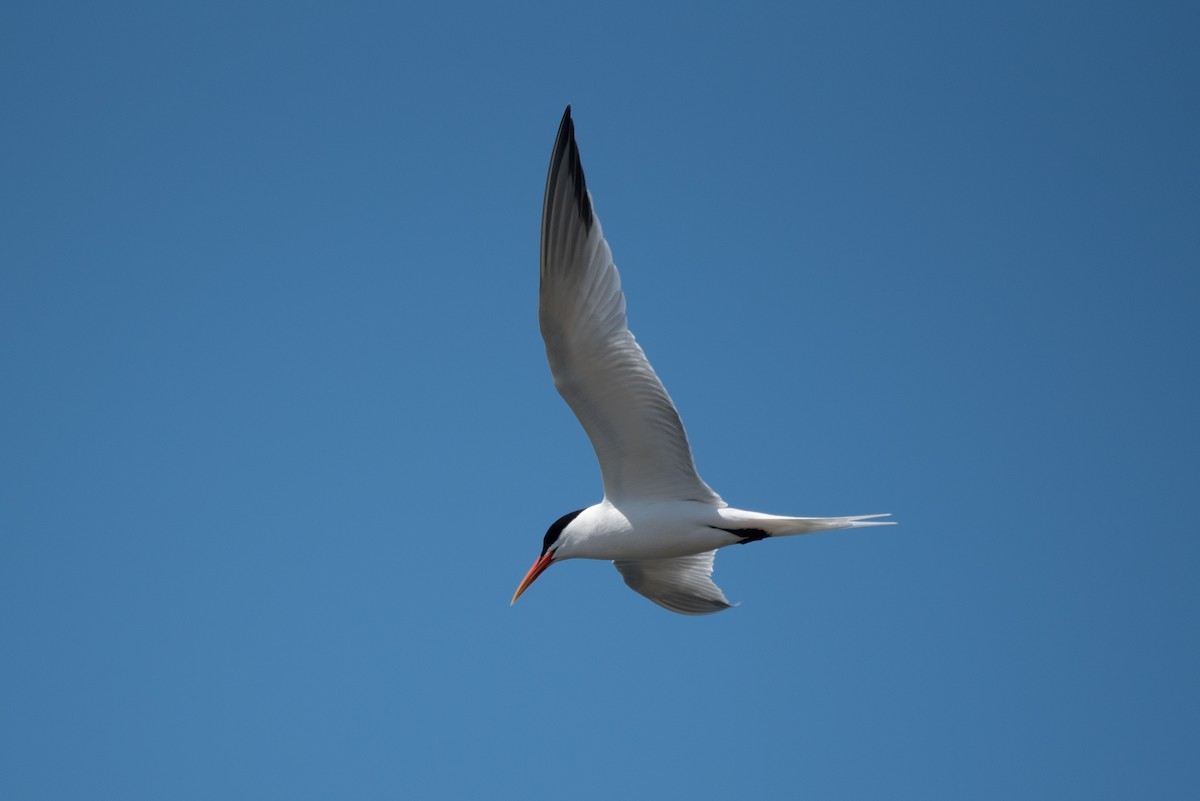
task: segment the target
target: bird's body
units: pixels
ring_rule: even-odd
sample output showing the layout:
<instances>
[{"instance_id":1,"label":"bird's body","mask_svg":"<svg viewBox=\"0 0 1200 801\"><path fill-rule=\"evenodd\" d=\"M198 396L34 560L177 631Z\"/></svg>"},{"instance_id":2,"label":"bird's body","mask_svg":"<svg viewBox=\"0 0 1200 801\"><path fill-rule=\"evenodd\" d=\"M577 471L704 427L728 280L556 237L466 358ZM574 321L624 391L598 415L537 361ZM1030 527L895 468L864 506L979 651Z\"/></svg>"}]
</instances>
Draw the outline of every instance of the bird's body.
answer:
<instances>
[{"instance_id":1,"label":"bird's body","mask_svg":"<svg viewBox=\"0 0 1200 801\"><path fill-rule=\"evenodd\" d=\"M681 421L672 402L627 325L619 276L587 190L568 106L561 124L550 163L543 209L539 319L555 386L584 426L600 463L605 493L601 502L561 517L547 530L541 554L516 591L512 602L552 563L572 558L611 560L630 587L666 609L685 614L705 614L729 608L729 604L711 579L714 552L723 546L822 530L882 525L881 515L823 518L784 517L731 508L699 477Z\"/></svg>"},{"instance_id":2,"label":"bird's body","mask_svg":"<svg viewBox=\"0 0 1200 801\"><path fill-rule=\"evenodd\" d=\"M667 559L692 555L730 545L760 540L772 536L783 536L861 525L865 518L793 518L770 515L697 501L679 500L634 499L617 505L606 498L599 503L586 508L570 523L568 536L557 549L556 561L572 558L611 560Z\"/></svg>"}]
</instances>

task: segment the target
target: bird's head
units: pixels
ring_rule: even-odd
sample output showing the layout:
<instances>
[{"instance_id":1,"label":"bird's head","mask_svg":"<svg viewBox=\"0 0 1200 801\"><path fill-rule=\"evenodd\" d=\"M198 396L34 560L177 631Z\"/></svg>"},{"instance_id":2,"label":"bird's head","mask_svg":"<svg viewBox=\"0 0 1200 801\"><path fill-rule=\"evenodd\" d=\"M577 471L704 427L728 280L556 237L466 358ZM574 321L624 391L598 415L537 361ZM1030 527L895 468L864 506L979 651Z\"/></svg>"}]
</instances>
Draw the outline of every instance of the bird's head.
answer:
<instances>
[{"instance_id":1,"label":"bird's head","mask_svg":"<svg viewBox=\"0 0 1200 801\"><path fill-rule=\"evenodd\" d=\"M514 604L522 594L556 559L560 549L568 538L563 536L564 532L572 521L584 510L580 509L562 516L551 525L545 534L541 554L527 573L518 587L510 603Z\"/></svg>"}]
</instances>

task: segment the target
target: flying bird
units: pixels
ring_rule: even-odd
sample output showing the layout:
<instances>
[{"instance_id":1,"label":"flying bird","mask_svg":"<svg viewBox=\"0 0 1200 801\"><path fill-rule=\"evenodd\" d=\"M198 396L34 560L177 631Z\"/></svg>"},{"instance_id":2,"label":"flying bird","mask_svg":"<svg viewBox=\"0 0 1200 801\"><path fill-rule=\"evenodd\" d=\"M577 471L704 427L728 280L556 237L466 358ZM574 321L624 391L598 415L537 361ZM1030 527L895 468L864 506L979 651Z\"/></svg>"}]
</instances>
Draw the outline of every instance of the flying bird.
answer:
<instances>
[{"instance_id":1,"label":"flying bird","mask_svg":"<svg viewBox=\"0 0 1200 801\"><path fill-rule=\"evenodd\" d=\"M732 607L711 578L716 550L729 545L813 532L890 524L886 514L820 518L778 516L729 507L698 475L686 434L674 404L627 325L625 303L618 273L585 183L569 105L561 120L548 171L541 224L539 323L556 388L586 430L600 465L605 497L597 504L561 516L546 531L541 553L518 586L512 604L550 565L572 558L611 560L629 587L667 610L688 615L712 614Z\"/></svg>"}]
</instances>

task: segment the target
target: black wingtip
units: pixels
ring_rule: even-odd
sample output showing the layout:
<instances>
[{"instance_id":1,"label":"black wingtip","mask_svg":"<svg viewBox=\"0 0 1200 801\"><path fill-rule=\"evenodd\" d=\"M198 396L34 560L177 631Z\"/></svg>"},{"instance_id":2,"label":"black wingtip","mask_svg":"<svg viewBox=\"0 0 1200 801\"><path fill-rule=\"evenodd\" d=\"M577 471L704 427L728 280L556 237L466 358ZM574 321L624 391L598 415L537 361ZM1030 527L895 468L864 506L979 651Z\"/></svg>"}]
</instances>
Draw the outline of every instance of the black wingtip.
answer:
<instances>
[{"instance_id":1,"label":"black wingtip","mask_svg":"<svg viewBox=\"0 0 1200 801\"><path fill-rule=\"evenodd\" d=\"M561 169L565 167L567 175L573 184L575 205L586 229L590 230L593 224L593 211L587 190L586 182L576 141L570 103L565 108L555 143L548 173L543 213L543 237L547 232L547 216L550 212L552 195L558 184L558 177Z\"/></svg>"}]
</instances>

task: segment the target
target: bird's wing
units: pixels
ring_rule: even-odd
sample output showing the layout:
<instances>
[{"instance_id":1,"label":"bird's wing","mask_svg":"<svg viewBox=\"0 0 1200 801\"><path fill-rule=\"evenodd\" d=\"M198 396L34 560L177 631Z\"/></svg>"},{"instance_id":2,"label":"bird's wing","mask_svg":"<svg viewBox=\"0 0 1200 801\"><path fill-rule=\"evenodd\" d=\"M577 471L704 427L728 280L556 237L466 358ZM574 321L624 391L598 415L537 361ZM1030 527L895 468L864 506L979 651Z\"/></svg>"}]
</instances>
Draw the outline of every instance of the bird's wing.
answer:
<instances>
[{"instance_id":1,"label":"bird's wing","mask_svg":"<svg viewBox=\"0 0 1200 801\"><path fill-rule=\"evenodd\" d=\"M682 423L671 400L627 325L624 296L620 287L620 279L587 190L568 106L561 123L549 168L544 199L540 259L540 326L556 388L579 419L595 450L601 469L606 497L613 501L631 498L664 498L702 501L724 506L722 500L698 476Z\"/></svg>"},{"instance_id":2,"label":"bird's wing","mask_svg":"<svg viewBox=\"0 0 1200 801\"><path fill-rule=\"evenodd\" d=\"M715 550L687 556L663 559L618 560L613 563L628 586L657 604L671 611L688 615L699 615L715 613L731 607L721 590L711 580Z\"/></svg>"}]
</instances>

